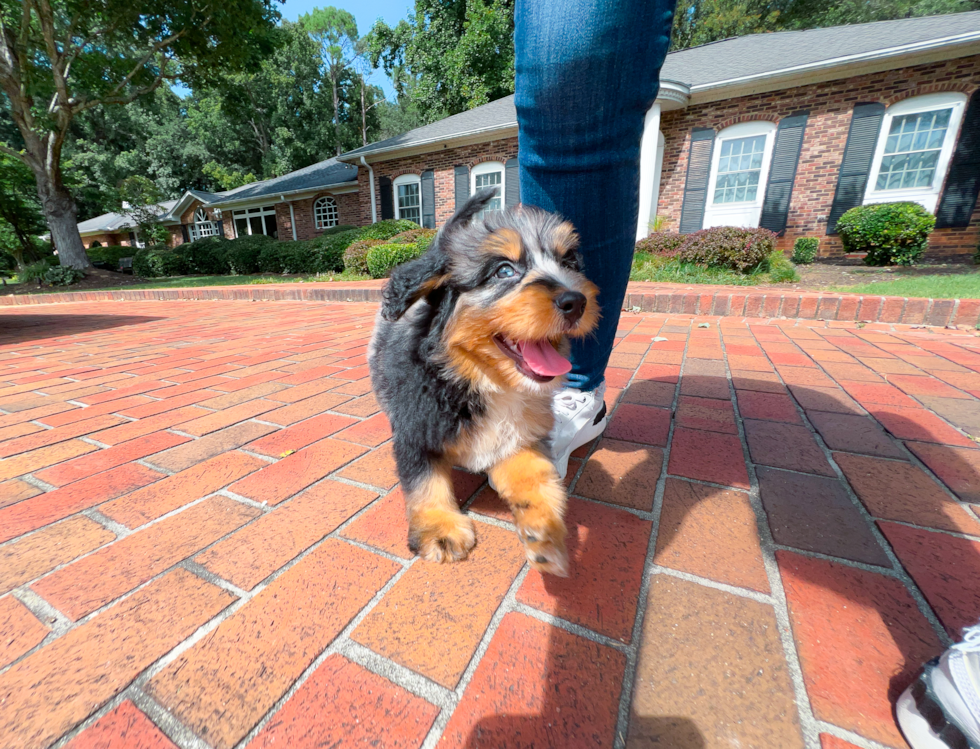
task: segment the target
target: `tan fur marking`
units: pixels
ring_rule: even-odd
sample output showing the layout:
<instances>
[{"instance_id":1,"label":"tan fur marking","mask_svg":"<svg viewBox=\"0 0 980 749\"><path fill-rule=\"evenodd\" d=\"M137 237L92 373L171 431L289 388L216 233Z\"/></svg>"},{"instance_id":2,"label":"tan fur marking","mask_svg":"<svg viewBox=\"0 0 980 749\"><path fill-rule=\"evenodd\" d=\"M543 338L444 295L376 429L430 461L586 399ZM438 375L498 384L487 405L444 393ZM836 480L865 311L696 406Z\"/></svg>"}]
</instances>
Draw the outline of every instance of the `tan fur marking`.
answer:
<instances>
[{"instance_id":1,"label":"tan fur marking","mask_svg":"<svg viewBox=\"0 0 980 749\"><path fill-rule=\"evenodd\" d=\"M579 237L572 224L568 222L562 222L554 231L552 237L557 253L562 256L571 250L576 249L579 245Z\"/></svg>"},{"instance_id":2,"label":"tan fur marking","mask_svg":"<svg viewBox=\"0 0 980 749\"><path fill-rule=\"evenodd\" d=\"M504 228L498 230L492 234L485 240L480 249L487 254L499 254L515 262L519 262L522 252L522 242L519 233L512 229Z\"/></svg>"},{"instance_id":3,"label":"tan fur marking","mask_svg":"<svg viewBox=\"0 0 980 749\"><path fill-rule=\"evenodd\" d=\"M423 559L433 562L446 562L464 559L475 544L475 534L472 520L461 513L454 496L450 463L444 462L437 465L426 481L414 491L405 493L406 505L409 524L409 543Z\"/></svg>"},{"instance_id":4,"label":"tan fur marking","mask_svg":"<svg viewBox=\"0 0 980 749\"><path fill-rule=\"evenodd\" d=\"M560 576L567 576L568 566L565 544L566 528L563 520L566 504L566 491L552 463L538 449L526 448L491 468L489 474L500 495L511 506L520 538L525 546L527 557L532 566L541 571Z\"/></svg>"}]
</instances>

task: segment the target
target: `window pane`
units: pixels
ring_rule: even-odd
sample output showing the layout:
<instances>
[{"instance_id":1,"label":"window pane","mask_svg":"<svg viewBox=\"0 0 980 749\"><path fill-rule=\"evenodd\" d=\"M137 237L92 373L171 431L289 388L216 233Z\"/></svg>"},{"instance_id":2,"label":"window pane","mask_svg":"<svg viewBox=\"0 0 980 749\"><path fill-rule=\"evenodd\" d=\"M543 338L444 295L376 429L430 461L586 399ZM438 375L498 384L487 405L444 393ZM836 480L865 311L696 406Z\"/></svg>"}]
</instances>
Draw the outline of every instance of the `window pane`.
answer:
<instances>
[{"instance_id":1,"label":"window pane","mask_svg":"<svg viewBox=\"0 0 980 749\"><path fill-rule=\"evenodd\" d=\"M264 215L265 229L264 234L273 238L278 238L278 233L276 219L275 215Z\"/></svg>"},{"instance_id":2,"label":"window pane","mask_svg":"<svg viewBox=\"0 0 980 749\"><path fill-rule=\"evenodd\" d=\"M329 197L318 199L314 205L314 218L315 228L320 229L325 229L338 225L338 208L335 198Z\"/></svg>"},{"instance_id":3,"label":"window pane","mask_svg":"<svg viewBox=\"0 0 980 749\"><path fill-rule=\"evenodd\" d=\"M246 218L236 217L235 219L236 235L239 237L248 236L248 222Z\"/></svg>"},{"instance_id":4,"label":"window pane","mask_svg":"<svg viewBox=\"0 0 980 749\"><path fill-rule=\"evenodd\" d=\"M419 183L413 183L398 186L398 218L414 221L421 225L420 187Z\"/></svg>"},{"instance_id":5,"label":"window pane","mask_svg":"<svg viewBox=\"0 0 980 749\"><path fill-rule=\"evenodd\" d=\"M264 233L263 228L262 221L261 217L255 216L251 216L249 220L251 231L250 233L254 235L262 234Z\"/></svg>"},{"instance_id":6,"label":"window pane","mask_svg":"<svg viewBox=\"0 0 980 749\"><path fill-rule=\"evenodd\" d=\"M503 175L501 171L495 171L487 173L475 175L474 181L476 190L482 189L486 187L501 186ZM502 200L499 195L491 200L484 209L478 215L482 216L486 213L489 212L502 210Z\"/></svg>"},{"instance_id":7,"label":"window pane","mask_svg":"<svg viewBox=\"0 0 980 749\"><path fill-rule=\"evenodd\" d=\"M938 157L944 141L952 109L918 113L893 117L885 145L884 154L875 184L875 190L884 190L931 187L934 180Z\"/></svg>"},{"instance_id":8,"label":"window pane","mask_svg":"<svg viewBox=\"0 0 980 749\"><path fill-rule=\"evenodd\" d=\"M721 144L713 202L719 203L754 202L758 196L758 189L766 141L766 135L724 140Z\"/></svg>"}]
</instances>

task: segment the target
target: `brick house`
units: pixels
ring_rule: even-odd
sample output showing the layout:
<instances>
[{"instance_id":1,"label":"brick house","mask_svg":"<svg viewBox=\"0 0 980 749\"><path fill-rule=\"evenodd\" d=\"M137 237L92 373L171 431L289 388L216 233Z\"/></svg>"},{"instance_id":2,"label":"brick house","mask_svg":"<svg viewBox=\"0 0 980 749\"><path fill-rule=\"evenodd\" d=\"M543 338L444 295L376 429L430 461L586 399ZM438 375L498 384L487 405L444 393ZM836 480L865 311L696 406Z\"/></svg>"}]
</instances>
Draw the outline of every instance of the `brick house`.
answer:
<instances>
[{"instance_id":1,"label":"brick house","mask_svg":"<svg viewBox=\"0 0 980 749\"><path fill-rule=\"evenodd\" d=\"M358 199L357 168L330 159L279 177L249 184L222 193L188 190L179 199L161 202L158 221L170 231L169 245L173 246L202 237L221 235L230 238L254 234L265 234L282 240L304 240L314 238L333 225L361 225ZM78 227L86 248L109 245L132 246L136 241L132 219L126 213L110 213L80 223Z\"/></svg>"},{"instance_id":2,"label":"brick house","mask_svg":"<svg viewBox=\"0 0 980 749\"><path fill-rule=\"evenodd\" d=\"M846 209L864 203L916 200L938 216L930 244L931 255L961 255L974 252L980 239L980 93L980 11L804 31L744 36L669 54L661 74L661 91L647 115L641 155L641 188L637 238L647 236L652 219L660 216L669 229L686 233L717 225L765 226L781 234L780 247L787 250L798 236L817 236L823 257L842 253L834 225ZM361 223L392 217L408 218L438 227L475 188L488 184L502 184L505 204L518 202L516 114L512 96L340 156L340 160L357 166Z\"/></svg>"},{"instance_id":3,"label":"brick house","mask_svg":"<svg viewBox=\"0 0 980 749\"><path fill-rule=\"evenodd\" d=\"M937 227L930 239L930 256L952 256L973 253L980 239L980 10L976 12L733 38L669 54L662 71L660 93L648 112L641 148L641 179L637 239L646 236L655 217L672 230L687 233L718 225L763 226L777 232L784 251L800 236L818 236L822 257L842 253L835 223L848 208L866 203L913 200L937 215ZM211 232L231 237L259 230L282 239L308 239L334 223L362 225L389 218L410 219L430 228L440 226L475 189L493 184L501 187L500 206L519 203L516 110L513 95L286 175L219 194L190 191L165 208L160 220L170 228L173 244ZM79 225L88 241L104 241L115 213Z\"/></svg>"}]
</instances>

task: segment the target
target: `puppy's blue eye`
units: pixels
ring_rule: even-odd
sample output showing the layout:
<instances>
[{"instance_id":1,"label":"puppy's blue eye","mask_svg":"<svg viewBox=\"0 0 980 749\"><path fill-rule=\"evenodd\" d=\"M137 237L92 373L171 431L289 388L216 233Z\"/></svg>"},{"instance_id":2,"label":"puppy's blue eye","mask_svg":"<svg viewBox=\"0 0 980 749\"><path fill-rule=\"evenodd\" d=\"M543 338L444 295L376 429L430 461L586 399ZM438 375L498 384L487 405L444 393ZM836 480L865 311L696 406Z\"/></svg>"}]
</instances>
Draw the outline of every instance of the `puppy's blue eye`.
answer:
<instances>
[{"instance_id":1,"label":"puppy's blue eye","mask_svg":"<svg viewBox=\"0 0 980 749\"><path fill-rule=\"evenodd\" d=\"M515 277L516 273L515 269L511 265L505 264L498 267L494 277L504 279Z\"/></svg>"}]
</instances>

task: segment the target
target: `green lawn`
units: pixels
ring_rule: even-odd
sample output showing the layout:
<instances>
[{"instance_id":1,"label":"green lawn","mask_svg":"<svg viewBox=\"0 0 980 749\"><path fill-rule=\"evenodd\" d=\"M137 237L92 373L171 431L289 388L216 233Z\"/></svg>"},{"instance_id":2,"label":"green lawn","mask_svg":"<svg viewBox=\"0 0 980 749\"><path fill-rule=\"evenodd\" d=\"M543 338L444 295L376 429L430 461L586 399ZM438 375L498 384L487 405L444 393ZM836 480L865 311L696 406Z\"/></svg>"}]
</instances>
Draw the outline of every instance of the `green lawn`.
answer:
<instances>
[{"instance_id":1,"label":"green lawn","mask_svg":"<svg viewBox=\"0 0 980 749\"><path fill-rule=\"evenodd\" d=\"M849 286L832 287L834 291L892 296L931 298L958 298L975 299L980 298L980 272L951 275L921 275Z\"/></svg>"},{"instance_id":2,"label":"green lawn","mask_svg":"<svg viewBox=\"0 0 980 749\"><path fill-rule=\"evenodd\" d=\"M345 272L331 275L309 276L254 275L244 276L215 275L209 276L182 276L150 280L144 283L128 285L85 288L84 291L117 290L130 290L200 287L215 286L319 282L338 281L357 281L370 280L369 276ZM61 287L46 286L32 291L32 293L54 293L79 290L73 286ZM19 282L16 277L7 283L11 287Z\"/></svg>"}]
</instances>

